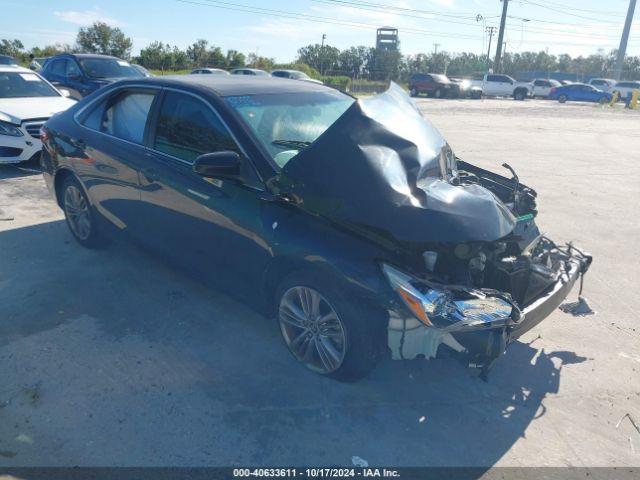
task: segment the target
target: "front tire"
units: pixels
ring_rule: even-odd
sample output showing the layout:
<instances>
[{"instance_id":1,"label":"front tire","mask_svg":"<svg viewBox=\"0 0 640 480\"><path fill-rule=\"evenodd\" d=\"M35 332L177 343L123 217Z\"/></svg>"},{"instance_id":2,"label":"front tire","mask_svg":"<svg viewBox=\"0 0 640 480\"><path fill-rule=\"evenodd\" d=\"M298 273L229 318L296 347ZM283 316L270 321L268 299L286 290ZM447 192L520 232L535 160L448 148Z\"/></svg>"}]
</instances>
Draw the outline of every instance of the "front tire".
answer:
<instances>
[{"instance_id":1,"label":"front tire","mask_svg":"<svg viewBox=\"0 0 640 480\"><path fill-rule=\"evenodd\" d=\"M522 101L524 100L526 95L524 91L522 90L516 90L513 95L514 99L518 101Z\"/></svg>"},{"instance_id":2,"label":"front tire","mask_svg":"<svg viewBox=\"0 0 640 480\"><path fill-rule=\"evenodd\" d=\"M409 93L411 97L417 97L418 95L418 90L417 92L416 88L411 88Z\"/></svg>"},{"instance_id":3,"label":"front tire","mask_svg":"<svg viewBox=\"0 0 640 480\"><path fill-rule=\"evenodd\" d=\"M559 103L565 103L568 99L567 95L561 94L558 98Z\"/></svg>"},{"instance_id":4,"label":"front tire","mask_svg":"<svg viewBox=\"0 0 640 480\"><path fill-rule=\"evenodd\" d=\"M326 280L323 276L309 272L292 274L281 283L276 294L276 315L285 344L294 357L306 367L315 372L342 381L352 382L361 379L373 369L382 352L381 339L382 332L379 319L368 309L355 304L352 296L348 302L347 297L336 288L335 281Z\"/></svg>"},{"instance_id":5,"label":"front tire","mask_svg":"<svg viewBox=\"0 0 640 480\"><path fill-rule=\"evenodd\" d=\"M67 224L75 240L83 246L89 248L98 248L104 245L104 238L100 233L95 214L81 184L73 177L69 177L64 181L61 194L62 206Z\"/></svg>"}]
</instances>

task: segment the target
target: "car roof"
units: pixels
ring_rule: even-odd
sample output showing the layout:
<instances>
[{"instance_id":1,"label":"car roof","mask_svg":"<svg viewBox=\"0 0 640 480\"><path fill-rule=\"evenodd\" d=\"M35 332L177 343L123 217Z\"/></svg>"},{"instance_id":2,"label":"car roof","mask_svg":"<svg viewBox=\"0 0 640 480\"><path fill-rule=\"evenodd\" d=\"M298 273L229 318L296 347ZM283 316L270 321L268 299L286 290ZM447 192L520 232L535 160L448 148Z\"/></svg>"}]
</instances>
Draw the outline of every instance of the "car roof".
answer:
<instances>
[{"instance_id":1,"label":"car roof","mask_svg":"<svg viewBox=\"0 0 640 480\"><path fill-rule=\"evenodd\" d=\"M239 67L232 69L232 71L239 70L257 71L264 72L266 73L266 71L261 69L252 68L246 67Z\"/></svg>"},{"instance_id":2,"label":"car roof","mask_svg":"<svg viewBox=\"0 0 640 480\"><path fill-rule=\"evenodd\" d=\"M106 55L86 53L62 53L57 55L49 57L47 58L52 59L66 57L74 57L80 59L109 59L121 61L121 59L117 57Z\"/></svg>"},{"instance_id":3,"label":"car roof","mask_svg":"<svg viewBox=\"0 0 640 480\"><path fill-rule=\"evenodd\" d=\"M6 73L7 72L28 73L35 73L35 72L27 68L22 67L18 65L0 65L0 72Z\"/></svg>"},{"instance_id":4,"label":"car roof","mask_svg":"<svg viewBox=\"0 0 640 480\"><path fill-rule=\"evenodd\" d=\"M332 88L309 82L293 82L288 79L273 77L238 76L216 75L170 75L166 76L125 80L121 83L145 84L169 87L189 87L199 90L205 90L221 96L227 96L284 93L319 92L336 92Z\"/></svg>"}]
</instances>

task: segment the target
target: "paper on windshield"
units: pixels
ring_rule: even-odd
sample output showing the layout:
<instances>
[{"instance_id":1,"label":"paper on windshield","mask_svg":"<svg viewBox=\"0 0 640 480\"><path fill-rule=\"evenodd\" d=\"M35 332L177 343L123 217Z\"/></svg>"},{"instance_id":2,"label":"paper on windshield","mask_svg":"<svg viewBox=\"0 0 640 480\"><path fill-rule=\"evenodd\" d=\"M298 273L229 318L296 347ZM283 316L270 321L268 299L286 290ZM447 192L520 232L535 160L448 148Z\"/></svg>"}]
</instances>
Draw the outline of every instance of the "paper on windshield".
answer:
<instances>
[{"instance_id":1,"label":"paper on windshield","mask_svg":"<svg viewBox=\"0 0 640 480\"><path fill-rule=\"evenodd\" d=\"M30 73L25 74L23 73L18 74L21 76L23 80L28 81L36 82L40 82L42 81L37 75L33 74L28 74Z\"/></svg>"}]
</instances>

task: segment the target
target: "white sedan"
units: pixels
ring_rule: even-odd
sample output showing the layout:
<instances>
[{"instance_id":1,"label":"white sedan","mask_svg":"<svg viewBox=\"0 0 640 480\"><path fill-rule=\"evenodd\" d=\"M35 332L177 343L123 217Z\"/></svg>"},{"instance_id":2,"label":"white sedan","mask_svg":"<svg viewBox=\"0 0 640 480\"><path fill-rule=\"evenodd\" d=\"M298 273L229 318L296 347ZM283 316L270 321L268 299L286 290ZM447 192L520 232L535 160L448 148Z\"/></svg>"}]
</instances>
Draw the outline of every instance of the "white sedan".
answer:
<instances>
[{"instance_id":1,"label":"white sedan","mask_svg":"<svg viewBox=\"0 0 640 480\"><path fill-rule=\"evenodd\" d=\"M0 65L0 164L18 163L38 158L42 146L39 136L40 127L53 115L70 107L76 101L69 98L38 74L28 69L13 65L11 66Z\"/></svg>"}]
</instances>

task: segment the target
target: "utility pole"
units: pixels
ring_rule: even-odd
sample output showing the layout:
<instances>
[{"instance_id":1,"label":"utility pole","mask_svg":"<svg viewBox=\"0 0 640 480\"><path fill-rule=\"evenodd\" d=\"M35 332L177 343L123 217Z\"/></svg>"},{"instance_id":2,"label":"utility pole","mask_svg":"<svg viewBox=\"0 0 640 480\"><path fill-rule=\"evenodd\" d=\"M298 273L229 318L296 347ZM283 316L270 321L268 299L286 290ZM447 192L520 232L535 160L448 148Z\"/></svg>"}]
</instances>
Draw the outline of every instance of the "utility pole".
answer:
<instances>
[{"instance_id":1,"label":"utility pole","mask_svg":"<svg viewBox=\"0 0 640 480\"><path fill-rule=\"evenodd\" d=\"M507 14L508 2L510 0L501 0L503 3L503 7L500 26L498 38L498 42L496 54L494 64L494 72L497 73L500 71L500 66L502 51L502 47L505 27Z\"/></svg>"},{"instance_id":2,"label":"utility pole","mask_svg":"<svg viewBox=\"0 0 640 480\"><path fill-rule=\"evenodd\" d=\"M614 78L619 81L622 73L622 72L627 45L630 30L636 4L636 0L630 0L627 14L624 26L619 48L617 54L617 58L614 70Z\"/></svg>"},{"instance_id":3,"label":"utility pole","mask_svg":"<svg viewBox=\"0 0 640 480\"><path fill-rule=\"evenodd\" d=\"M324 75L323 71L324 67L324 45L326 37L326 34L323 33L322 36L321 44L320 57L320 75Z\"/></svg>"},{"instance_id":4,"label":"utility pole","mask_svg":"<svg viewBox=\"0 0 640 480\"><path fill-rule=\"evenodd\" d=\"M496 28L497 27L490 26L492 27L486 27L486 31L489 35L489 42L488 46L486 62L487 70L488 72L489 67L490 55L492 38L495 32Z\"/></svg>"},{"instance_id":5,"label":"utility pole","mask_svg":"<svg viewBox=\"0 0 640 480\"><path fill-rule=\"evenodd\" d=\"M439 43L435 43L433 44L434 46L434 55L437 55L437 50L440 45Z\"/></svg>"}]
</instances>

